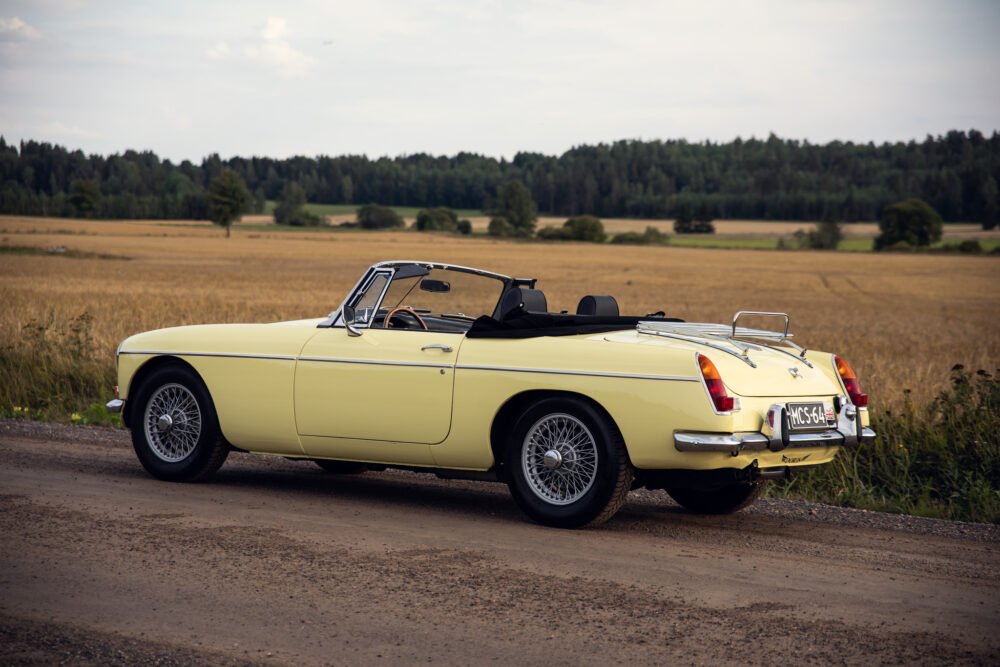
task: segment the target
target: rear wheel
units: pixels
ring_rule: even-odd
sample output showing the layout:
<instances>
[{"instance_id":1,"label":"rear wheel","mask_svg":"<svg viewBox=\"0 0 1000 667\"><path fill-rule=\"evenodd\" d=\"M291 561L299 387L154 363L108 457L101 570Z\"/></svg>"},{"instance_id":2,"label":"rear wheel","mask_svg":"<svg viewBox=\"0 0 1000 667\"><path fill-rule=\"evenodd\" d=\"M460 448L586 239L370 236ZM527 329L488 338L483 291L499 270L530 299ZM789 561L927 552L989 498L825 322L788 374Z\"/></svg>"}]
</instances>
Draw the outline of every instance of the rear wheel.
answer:
<instances>
[{"instance_id":1,"label":"rear wheel","mask_svg":"<svg viewBox=\"0 0 1000 667\"><path fill-rule=\"evenodd\" d=\"M352 475L364 473L369 469L367 464L355 462L318 459L314 461L317 465L325 471L332 474L347 475Z\"/></svg>"},{"instance_id":2,"label":"rear wheel","mask_svg":"<svg viewBox=\"0 0 1000 667\"><path fill-rule=\"evenodd\" d=\"M133 446L140 462L150 474L162 480L191 482L205 480L216 472L228 456L229 446L222 437L213 403L207 389L196 373L184 366L167 366L154 371L141 385L135 395L131 429Z\"/></svg>"},{"instance_id":3,"label":"rear wheel","mask_svg":"<svg viewBox=\"0 0 1000 667\"><path fill-rule=\"evenodd\" d=\"M505 467L512 496L524 512L537 522L554 527L571 528L602 523L615 514L625 502L633 480L633 473L622 438L616 427L602 414L585 402L569 398L550 398L538 402L524 412L514 427L506 448Z\"/></svg>"},{"instance_id":4,"label":"rear wheel","mask_svg":"<svg viewBox=\"0 0 1000 667\"><path fill-rule=\"evenodd\" d=\"M679 488L667 489L668 494L678 503L692 512L704 514L723 514L735 512L751 505L763 494L767 484L766 479L749 484L743 483L726 486L713 489Z\"/></svg>"}]
</instances>

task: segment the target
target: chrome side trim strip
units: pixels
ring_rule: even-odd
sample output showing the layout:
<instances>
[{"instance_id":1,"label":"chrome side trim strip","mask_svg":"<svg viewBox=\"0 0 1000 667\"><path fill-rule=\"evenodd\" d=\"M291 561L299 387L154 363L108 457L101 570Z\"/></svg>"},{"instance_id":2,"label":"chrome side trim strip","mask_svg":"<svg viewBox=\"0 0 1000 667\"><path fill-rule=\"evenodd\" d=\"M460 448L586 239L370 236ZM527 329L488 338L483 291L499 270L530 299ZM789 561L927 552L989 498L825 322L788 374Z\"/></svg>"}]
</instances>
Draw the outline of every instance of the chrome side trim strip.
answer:
<instances>
[{"instance_id":1,"label":"chrome side trim strip","mask_svg":"<svg viewBox=\"0 0 1000 667\"><path fill-rule=\"evenodd\" d=\"M655 380L670 381L683 381L696 382L699 380L693 377L621 373L609 372L563 370L555 369L540 369L516 367L509 367L478 365L463 365L455 366L459 370L476 370L510 372L581 376Z\"/></svg>"},{"instance_id":2,"label":"chrome side trim strip","mask_svg":"<svg viewBox=\"0 0 1000 667\"><path fill-rule=\"evenodd\" d=\"M295 361L297 357L293 355L269 355L246 353L201 352L190 352L157 350L122 350L120 354L168 355L179 356L208 357L241 358Z\"/></svg>"},{"instance_id":3,"label":"chrome side trim strip","mask_svg":"<svg viewBox=\"0 0 1000 667\"><path fill-rule=\"evenodd\" d=\"M392 366L414 367L437 368L447 369L454 367L450 364L423 362L393 361L384 361L357 359L319 357L298 357L298 361L302 361L326 363L360 364L367 365Z\"/></svg>"},{"instance_id":4,"label":"chrome side trim strip","mask_svg":"<svg viewBox=\"0 0 1000 667\"><path fill-rule=\"evenodd\" d=\"M670 381L699 382L698 378L693 377L661 375L551 369L545 369L476 365L455 365L444 363L368 360L360 359L282 355L272 355L229 353L136 350L122 351L122 354L136 354L236 358L263 359L295 361L305 361L323 363L336 363L393 366L475 370L581 376Z\"/></svg>"}]
</instances>

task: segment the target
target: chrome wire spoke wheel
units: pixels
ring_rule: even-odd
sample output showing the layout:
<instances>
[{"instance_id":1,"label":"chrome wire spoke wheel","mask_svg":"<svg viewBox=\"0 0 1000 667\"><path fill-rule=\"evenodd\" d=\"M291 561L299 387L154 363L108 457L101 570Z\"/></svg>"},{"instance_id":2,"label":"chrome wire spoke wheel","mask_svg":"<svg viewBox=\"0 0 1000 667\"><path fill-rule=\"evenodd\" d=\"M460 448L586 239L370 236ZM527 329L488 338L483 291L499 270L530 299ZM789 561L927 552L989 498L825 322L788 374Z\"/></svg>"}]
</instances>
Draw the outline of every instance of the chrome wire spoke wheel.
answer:
<instances>
[{"instance_id":1,"label":"chrome wire spoke wheel","mask_svg":"<svg viewBox=\"0 0 1000 667\"><path fill-rule=\"evenodd\" d=\"M183 460L192 454L198 444L202 431L202 415L196 399L192 392L182 384L170 383L159 387L151 394L146 407L143 424L147 442L153 453L160 459L169 463L175 463Z\"/></svg>"},{"instance_id":2,"label":"chrome wire spoke wheel","mask_svg":"<svg viewBox=\"0 0 1000 667\"><path fill-rule=\"evenodd\" d=\"M598 448L596 440L588 427L576 417L563 413L545 415L529 429L523 441L521 463L525 479L534 494L547 503L562 506L571 504L579 500L591 489L597 477L598 457Z\"/></svg>"}]
</instances>

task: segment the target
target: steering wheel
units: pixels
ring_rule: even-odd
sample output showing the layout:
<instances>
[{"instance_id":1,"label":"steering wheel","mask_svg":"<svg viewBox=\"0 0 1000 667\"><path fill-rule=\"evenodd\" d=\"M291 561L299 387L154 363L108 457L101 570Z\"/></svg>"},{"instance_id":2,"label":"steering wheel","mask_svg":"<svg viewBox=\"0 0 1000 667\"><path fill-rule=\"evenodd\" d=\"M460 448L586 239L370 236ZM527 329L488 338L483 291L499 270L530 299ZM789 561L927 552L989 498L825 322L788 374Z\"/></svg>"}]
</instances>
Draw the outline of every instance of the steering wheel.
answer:
<instances>
[{"instance_id":1,"label":"steering wheel","mask_svg":"<svg viewBox=\"0 0 1000 667\"><path fill-rule=\"evenodd\" d=\"M428 326L420 316L411 308L407 306L400 306L402 307L397 307L391 310L386 316L383 323L383 328L389 328L389 323L393 316L403 313L413 317L418 324L425 330L428 330Z\"/></svg>"}]
</instances>

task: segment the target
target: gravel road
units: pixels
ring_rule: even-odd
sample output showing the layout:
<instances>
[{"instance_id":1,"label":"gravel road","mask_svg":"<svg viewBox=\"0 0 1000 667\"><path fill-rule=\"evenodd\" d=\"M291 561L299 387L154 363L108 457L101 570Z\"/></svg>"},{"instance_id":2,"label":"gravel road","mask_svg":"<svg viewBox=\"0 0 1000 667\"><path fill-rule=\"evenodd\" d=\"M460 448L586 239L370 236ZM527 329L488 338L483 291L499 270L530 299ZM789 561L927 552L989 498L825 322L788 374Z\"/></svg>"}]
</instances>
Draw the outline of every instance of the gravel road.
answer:
<instances>
[{"instance_id":1,"label":"gravel road","mask_svg":"<svg viewBox=\"0 0 1000 667\"><path fill-rule=\"evenodd\" d=\"M192 485L157 482L142 471L123 431L0 420L0 664L339 664L535 664L558 665L754 663L831 664L1000 664L1000 530L995 526L920 519L769 499L735 516L703 517L684 513L662 493L635 492L618 516L600 529L564 532L527 523L501 485L439 480L431 476L391 471L350 477L331 476L309 463L233 454L212 483Z\"/></svg>"}]
</instances>

